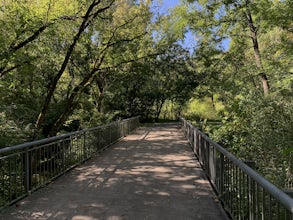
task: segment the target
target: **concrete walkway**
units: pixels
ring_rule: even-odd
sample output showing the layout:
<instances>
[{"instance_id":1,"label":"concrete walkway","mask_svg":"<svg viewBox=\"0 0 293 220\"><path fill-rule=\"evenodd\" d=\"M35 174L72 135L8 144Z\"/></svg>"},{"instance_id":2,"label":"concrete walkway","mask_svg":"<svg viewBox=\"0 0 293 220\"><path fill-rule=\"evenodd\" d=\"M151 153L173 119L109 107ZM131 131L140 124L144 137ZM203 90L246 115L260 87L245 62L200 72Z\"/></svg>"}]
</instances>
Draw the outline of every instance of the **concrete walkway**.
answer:
<instances>
[{"instance_id":1,"label":"concrete walkway","mask_svg":"<svg viewBox=\"0 0 293 220\"><path fill-rule=\"evenodd\" d=\"M202 170L177 124L164 124L156 126L139 128L133 134L128 136L99 155L61 177L44 188L34 193L17 204L5 209L0 215L1 220L25 219L29 220L34 219L42 220L46 219L67 220L116 220L125 219L138 220L142 219L167 220L186 220L190 219L219 220L227 218L217 201L213 191Z\"/></svg>"}]
</instances>

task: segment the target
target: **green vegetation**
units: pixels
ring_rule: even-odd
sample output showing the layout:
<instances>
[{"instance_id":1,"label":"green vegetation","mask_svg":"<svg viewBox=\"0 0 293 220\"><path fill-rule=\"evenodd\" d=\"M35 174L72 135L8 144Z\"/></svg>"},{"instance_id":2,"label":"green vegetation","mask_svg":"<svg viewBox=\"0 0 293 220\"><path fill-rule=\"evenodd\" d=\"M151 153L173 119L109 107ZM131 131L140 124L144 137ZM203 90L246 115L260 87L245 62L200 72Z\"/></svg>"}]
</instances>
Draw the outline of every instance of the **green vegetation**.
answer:
<instances>
[{"instance_id":1,"label":"green vegetation","mask_svg":"<svg viewBox=\"0 0 293 220\"><path fill-rule=\"evenodd\" d=\"M243 0L222 1L214 0L184 1L168 14L158 14L152 6L152 1L107 0L103 1L95 0L2 0L0 7L0 148L100 124L114 120L139 115L146 121L175 120L180 114L196 122L217 141L241 158L255 160L257 165L257 169L281 187L289 187L293 180L293 118L292 114L293 80L292 57L293 53L292 12L292 1L261 0L257 1ZM196 45L192 53L180 44L187 30L193 33Z\"/></svg>"},{"instance_id":2,"label":"green vegetation","mask_svg":"<svg viewBox=\"0 0 293 220\"><path fill-rule=\"evenodd\" d=\"M1 2L0 9L0 120L1 124L0 147L4 147L28 141L96 125L118 119L141 114L143 120L158 120L165 102L182 103L190 96L192 88L199 84L197 76L192 70L193 63L187 51L178 44L178 39L169 33L161 32L162 28L169 26L169 21L163 16L155 16L157 12L152 12L150 2L146 1L137 2L124 0L114 1L63 0L21 1L6 0ZM158 37L153 37L156 32Z\"/></svg>"},{"instance_id":3,"label":"green vegetation","mask_svg":"<svg viewBox=\"0 0 293 220\"><path fill-rule=\"evenodd\" d=\"M188 102L183 110L182 114L190 120L195 121L193 122L212 121L221 121L220 112L225 109L224 108L223 104L221 102L215 101L215 98L203 97L204 98L195 99L193 98Z\"/></svg>"},{"instance_id":4,"label":"green vegetation","mask_svg":"<svg viewBox=\"0 0 293 220\"><path fill-rule=\"evenodd\" d=\"M215 97L224 107L215 114L221 119L221 125L204 124L203 128L210 136L239 157L246 160L254 160L259 171L274 183L283 188L289 188L293 186L293 100L292 57L293 53L292 12L292 1L272 1L268 0L252 1L248 0L220 1L213 0L209 1L190 1L188 9L183 13L182 19L186 20L190 28L196 37L198 46L193 57L196 61L197 73L204 76L201 86L196 88L197 97ZM194 114L200 117L202 121L214 118L212 108L205 107L201 110L202 105L198 105L195 111L187 109L186 116L194 120ZM228 48L223 46L223 41L230 41Z\"/></svg>"}]
</instances>

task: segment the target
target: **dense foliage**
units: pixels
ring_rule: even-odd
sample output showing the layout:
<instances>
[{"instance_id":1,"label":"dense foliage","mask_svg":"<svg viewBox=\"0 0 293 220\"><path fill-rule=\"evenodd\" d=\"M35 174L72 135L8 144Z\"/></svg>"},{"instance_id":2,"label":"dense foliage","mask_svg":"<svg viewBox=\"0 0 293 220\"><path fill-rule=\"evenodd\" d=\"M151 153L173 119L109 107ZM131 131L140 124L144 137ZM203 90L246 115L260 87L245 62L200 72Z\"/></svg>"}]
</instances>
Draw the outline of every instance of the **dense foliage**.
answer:
<instances>
[{"instance_id":1,"label":"dense foliage","mask_svg":"<svg viewBox=\"0 0 293 220\"><path fill-rule=\"evenodd\" d=\"M196 121L218 120L221 126L205 127L212 137L243 159L256 161L257 169L281 187L288 187L293 180L293 105L293 77L292 60L293 50L292 1L258 0L211 0L185 1L167 14L158 14L151 1L107 0L1 0L0 8L0 148L40 138L96 125L108 121L141 114L143 120L159 120L159 118L174 118L182 113ZM188 45L181 46L186 31L192 32L197 47L186 49ZM208 105L198 105L199 101Z\"/></svg>"},{"instance_id":2,"label":"dense foliage","mask_svg":"<svg viewBox=\"0 0 293 220\"><path fill-rule=\"evenodd\" d=\"M273 182L281 187L292 187L293 179L293 80L292 57L293 53L292 12L292 1L280 1L264 0L256 1L244 0L222 1L214 0L210 1L201 0L197 1L189 1L189 5L183 14L182 19L186 21L196 37L198 46L194 55L198 74L204 74L206 79L196 91L197 97L211 97L214 103L221 103L217 112L220 125L205 126L206 131L217 141L244 160L252 160L256 162L256 168ZM187 112L187 115L192 116L193 114Z\"/></svg>"},{"instance_id":3,"label":"dense foliage","mask_svg":"<svg viewBox=\"0 0 293 220\"><path fill-rule=\"evenodd\" d=\"M161 39L156 38L154 32L159 33L163 26L168 26L168 21L161 22L161 16L152 11L150 1L107 0L107 1L91 0L62 0L22 1L6 0L1 2L0 9L0 99L0 119L1 123L0 148L39 138L55 135L60 132L70 131L96 125L106 121L136 115L142 115L144 119L158 119L163 105L166 101L179 102L184 102L191 93L191 88L198 86L198 81L191 68L192 64L188 54L177 42L176 38L169 34L161 33Z\"/></svg>"}]
</instances>

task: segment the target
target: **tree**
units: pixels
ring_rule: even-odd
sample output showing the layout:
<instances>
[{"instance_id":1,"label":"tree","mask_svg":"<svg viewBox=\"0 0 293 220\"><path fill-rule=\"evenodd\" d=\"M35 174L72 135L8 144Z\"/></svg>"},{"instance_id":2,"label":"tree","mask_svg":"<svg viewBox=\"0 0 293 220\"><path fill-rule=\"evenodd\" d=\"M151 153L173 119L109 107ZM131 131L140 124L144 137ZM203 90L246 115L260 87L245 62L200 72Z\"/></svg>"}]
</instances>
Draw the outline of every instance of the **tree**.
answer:
<instances>
[{"instance_id":1,"label":"tree","mask_svg":"<svg viewBox=\"0 0 293 220\"><path fill-rule=\"evenodd\" d=\"M143 120L154 120L158 121L164 104L168 101L175 103L179 103L182 105L190 98L193 91L198 85L200 80L192 70L193 66L188 53L180 46L176 44L167 45L163 54L163 46L159 44L161 54L154 55L123 66L120 70L116 70L116 73L112 79L111 85L108 89L106 100L106 106L108 111L115 111L118 117L141 115ZM152 43L156 44L159 42L154 42Z\"/></svg>"},{"instance_id":2,"label":"tree","mask_svg":"<svg viewBox=\"0 0 293 220\"><path fill-rule=\"evenodd\" d=\"M200 86L200 93L217 93L226 108L219 113L222 117L222 124L220 128L212 130L211 136L242 159L254 159L258 165L258 170L276 184L284 188L292 179L292 149L288 143L292 143L291 132L292 117L290 117L292 105L292 62L288 58L293 51L287 46L292 44L292 34L290 30L290 17L288 9L293 4L288 1L271 1L267 0L255 1L203 1L193 1L183 18L189 20L189 26L197 38L197 47L194 54L194 58L197 65L197 71L205 76L204 84ZM223 40L230 40L229 47L223 47ZM270 78L270 86L266 80ZM261 86L263 92L259 91Z\"/></svg>"},{"instance_id":3,"label":"tree","mask_svg":"<svg viewBox=\"0 0 293 220\"><path fill-rule=\"evenodd\" d=\"M95 19L102 13L108 9L113 5L114 1L109 1L105 3L101 3L101 1L98 1L94 0L88 7L86 12L82 19L82 21L80 25L76 34L74 35L72 43L69 46L64 57L64 59L60 68L57 73L52 79L49 85L48 92L45 99L43 106L36 122L36 131L38 131L42 125L44 119L47 112L52 98L56 89L58 82L63 74L69 62L72 53L83 33L93 21ZM95 64L93 72L97 69L102 61L102 59L98 60L97 59ZM82 86L86 83L87 79L85 79L83 83L80 85ZM78 89L77 87L75 92L78 92L79 88ZM72 95L71 99L75 98ZM90 78L89 76L86 78Z\"/></svg>"},{"instance_id":4,"label":"tree","mask_svg":"<svg viewBox=\"0 0 293 220\"><path fill-rule=\"evenodd\" d=\"M286 6L287 2L276 2L268 0L264 0L256 2L253 2L249 0L236 0L234 1L189 1L193 3L193 9L189 13L189 21L190 27L197 35L200 40L204 43L209 43L214 42L218 45L221 44L224 39L237 39L243 43L248 48L245 50L249 50L249 47L247 39L248 35L250 38L250 44L253 48L255 65L257 74L260 78L262 84L262 88L265 95L268 95L270 88L268 79L270 75L264 67L263 62L262 52L260 48L259 36L267 31L269 27L267 21L262 21L266 19L277 12L269 9L271 8L281 7L280 5Z\"/></svg>"},{"instance_id":5,"label":"tree","mask_svg":"<svg viewBox=\"0 0 293 220\"><path fill-rule=\"evenodd\" d=\"M2 45L0 56L0 79L6 74L14 70L30 63L30 60L22 56L22 50L30 48L30 44L34 43L46 30L52 26L65 20L76 20L78 11L75 9L78 5L75 0L70 2L59 1L58 4L52 1L43 0L33 4L29 2L22 2L6 1L4 2L0 12L0 23L2 24L2 28L0 38ZM23 59L21 63L17 59L15 63L14 59L20 56ZM56 10L56 8L63 8L63 10ZM68 7L63 7L65 3ZM55 7L55 12L51 12Z\"/></svg>"},{"instance_id":6,"label":"tree","mask_svg":"<svg viewBox=\"0 0 293 220\"><path fill-rule=\"evenodd\" d=\"M80 109L82 103L89 103L86 99L93 100L92 86L97 82L100 91L98 103L102 103L103 83L103 74L113 67L117 66L121 63L136 59L136 57L112 60L112 56L116 58L126 44L133 44L133 51L135 51L137 42L145 36L147 30L142 27L148 27L150 15L147 3L138 5L131 1L72 1L64 0L60 1L48 0L43 0L33 5L31 1L5 1L0 13L0 22L6 25L1 26L1 40L3 40L1 58L1 81L0 92L2 101L0 107L4 120L13 120L20 130L26 127L29 133L26 138L45 136L56 134L67 120L73 113L75 109ZM132 11L133 16L127 17L127 10ZM129 7L124 12L123 7ZM19 114L24 111L28 114ZM38 11L38 7L43 8ZM35 130L34 135L31 131ZM31 125L35 124L35 128Z\"/></svg>"}]
</instances>

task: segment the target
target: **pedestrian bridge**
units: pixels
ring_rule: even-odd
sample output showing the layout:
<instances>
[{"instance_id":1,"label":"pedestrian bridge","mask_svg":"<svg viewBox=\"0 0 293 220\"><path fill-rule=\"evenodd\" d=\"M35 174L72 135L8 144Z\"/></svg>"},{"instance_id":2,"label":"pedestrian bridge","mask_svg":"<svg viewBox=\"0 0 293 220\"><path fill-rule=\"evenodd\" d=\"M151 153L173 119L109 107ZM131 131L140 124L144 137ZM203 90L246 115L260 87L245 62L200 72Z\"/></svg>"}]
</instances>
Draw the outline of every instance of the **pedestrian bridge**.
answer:
<instances>
[{"instance_id":1,"label":"pedestrian bridge","mask_svg":"<svg viewBox=\"0 0 293 220\"><path fill-rule=\"evenodd\" d=\"M0 204L3 208L0 214L0 219L64 219L83 220L106 219L228 219L293 219L293 200L250 168L183 119L178 123L156 124L139 126L137 117L103 126L24 144L0 150Z\"/></svg>"}]
</instances>

